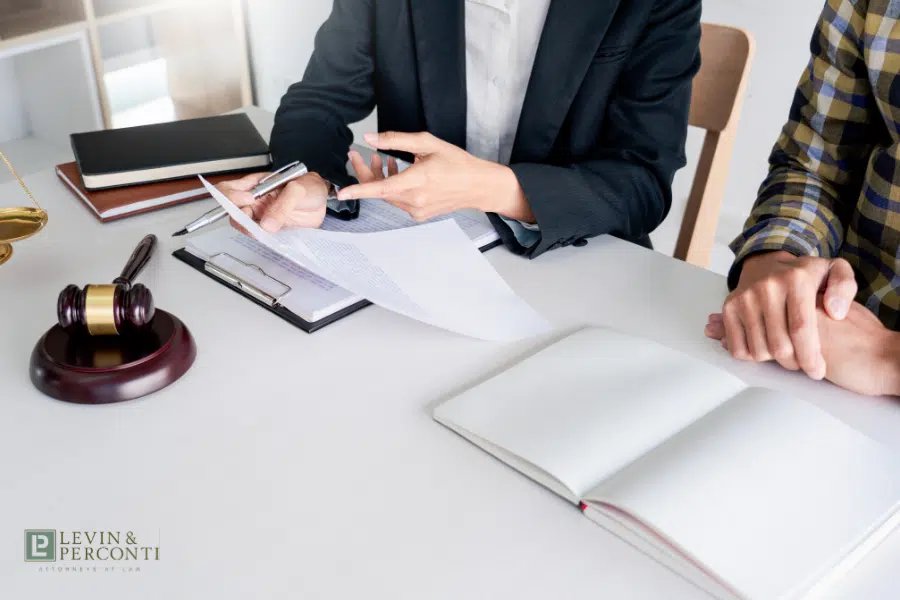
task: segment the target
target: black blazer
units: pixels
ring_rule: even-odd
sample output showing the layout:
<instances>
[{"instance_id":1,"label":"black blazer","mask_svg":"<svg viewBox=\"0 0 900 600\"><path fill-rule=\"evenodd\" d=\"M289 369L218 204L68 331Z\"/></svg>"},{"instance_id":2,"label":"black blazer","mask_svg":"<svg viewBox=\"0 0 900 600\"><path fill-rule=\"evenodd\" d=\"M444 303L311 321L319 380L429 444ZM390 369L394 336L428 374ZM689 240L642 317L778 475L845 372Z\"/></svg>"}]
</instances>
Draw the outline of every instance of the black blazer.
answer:
<instances>
[{"instance_id":1,"label":"black blazer","mask_svg":"<svg viewBox=\"0 0 900 600\"><path fill-rule=\"evenodd\" d=\"M511 162L540 227L542 239L533 249L521 248L508 226L495 215L489 215L509 249L534 258L545 251L604 233L640 242L663 221L671 205L671 185L675 172L685 164L684 150L693 77L699 68L701 0L552 0L524 105ZM466 143L465 0L335 0L332 14L317 34L314 52L302 82L290 86L278 109L270 144L276 167L300 159L313 171L343 186L355 183L346 173L347 153L353 137L347 125L365 119L377 106L380 131L429 132L464 149Z\"/></svg>"}]
</instances>

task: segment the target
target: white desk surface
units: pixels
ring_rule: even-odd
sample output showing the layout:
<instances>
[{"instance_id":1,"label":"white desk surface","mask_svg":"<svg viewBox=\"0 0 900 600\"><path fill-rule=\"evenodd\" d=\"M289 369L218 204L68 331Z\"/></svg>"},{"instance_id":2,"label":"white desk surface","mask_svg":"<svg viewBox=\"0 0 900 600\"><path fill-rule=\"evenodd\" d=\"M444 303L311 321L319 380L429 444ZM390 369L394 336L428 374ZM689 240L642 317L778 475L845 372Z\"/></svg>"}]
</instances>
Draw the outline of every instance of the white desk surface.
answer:
<instances>
[{"instance_id":1,"label":"white desk surface","mask_svg":"<svg viewBox=\"0 0 900 600\"><path fill-rule=\"evenodd\" d=\"M900 409L893 401L858 397L773 367L734 363L702 334L708 313L720 307L726 292L723 278L616 239L594 239L586 247L560 249L529 262L498 248L487 255L508 283L560 328L554 335L517 344L499 345L471 340L371 307L309 336L168 256L183 241L168 235L211 205L209 201L102 226L47 170L27 178L33 192L51 215L41 235L17 245L12 260L0 269L0 595L9 599L306 598L424 599L581 598L700 600L705 595L581 516L579 511L431 420L432 405L582 326L599 323L651 338L729 369L750 382L792 391L900 450ZM27 365L33 344L54 321L56 295L67 284L101 283L115 278L135 243L149 231L160 236L160 256L143 277L161 307L177 314L191 328L200 350L194 368L174 386L146 399L109 406L78 406L50 400L31 388ZM135 531L160 536L160 562L143 564L141 573L48 573L23 560L23 529ZM828 597L869 600L900 597L900 533L886 542ZM262 130L272 126L269 114L252 111Z\"/></svg>"}]
</instances>

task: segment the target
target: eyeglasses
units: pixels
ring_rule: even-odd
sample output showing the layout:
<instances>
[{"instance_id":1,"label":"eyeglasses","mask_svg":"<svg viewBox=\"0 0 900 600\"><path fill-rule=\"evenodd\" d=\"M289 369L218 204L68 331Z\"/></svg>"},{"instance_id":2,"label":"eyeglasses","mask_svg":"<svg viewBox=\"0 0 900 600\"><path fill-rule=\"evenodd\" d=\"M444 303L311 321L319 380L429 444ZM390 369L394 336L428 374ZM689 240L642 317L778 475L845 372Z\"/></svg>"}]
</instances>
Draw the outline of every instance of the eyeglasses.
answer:
<instances>
[{"instance_id":1,"label":"eyeglasses","mask_svg":"<svg viewBox=\"0 0 900 600\"><path fill-rule=\"evenodd\" d=\"M0 265L4 264L12 256L13 250L11 243L27 238L37 233L47 224L48 214L40 207L27 187L4 154L0 151L0 158L21 186L27 196L35 206L29 207L0 208Z\"/></svg>"}]
</instances>

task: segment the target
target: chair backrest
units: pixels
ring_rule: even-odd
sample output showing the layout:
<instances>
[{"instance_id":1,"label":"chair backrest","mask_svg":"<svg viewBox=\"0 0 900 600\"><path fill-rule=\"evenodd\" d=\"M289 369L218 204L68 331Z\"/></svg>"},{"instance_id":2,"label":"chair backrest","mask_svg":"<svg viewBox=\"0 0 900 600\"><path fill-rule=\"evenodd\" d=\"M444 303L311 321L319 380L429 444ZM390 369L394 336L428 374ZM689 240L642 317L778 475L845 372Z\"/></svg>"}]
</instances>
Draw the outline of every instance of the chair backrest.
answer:
<instances>
[{"instance_id":1,"label":"chair backrest","mask_svg":"<svg viewBox=\"0 0 900 600\"><path fill-rule=\"evenodd\" d=\"M725 189L737 126L742 107L755 45L749 33L740 29L704 23L702 27L701 52L701 68L693 82L690 118L690 125L701 128L707 132L675 250L674 257L702 267L708 266Z\"/></svg>"}]
</instances>

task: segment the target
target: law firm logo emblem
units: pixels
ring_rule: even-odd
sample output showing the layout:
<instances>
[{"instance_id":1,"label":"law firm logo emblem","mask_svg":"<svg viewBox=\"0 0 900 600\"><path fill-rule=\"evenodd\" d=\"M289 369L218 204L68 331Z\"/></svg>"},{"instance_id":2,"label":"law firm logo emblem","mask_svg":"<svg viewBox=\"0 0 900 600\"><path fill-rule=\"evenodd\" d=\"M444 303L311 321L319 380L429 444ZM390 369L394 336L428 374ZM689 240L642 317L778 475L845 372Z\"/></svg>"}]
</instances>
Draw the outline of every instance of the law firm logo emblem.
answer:
<instances>
[{"instance_id":1,"label":"law firm logo emblem","mask_svg":"<svg viewBox=\"0 0 900 600\"><path fill-rule=\"evenodd\" d=\"M31 530L25 530L25 562L56 562L56 530L41 530L33 529Z\"/></svg>"}]
</instances>

